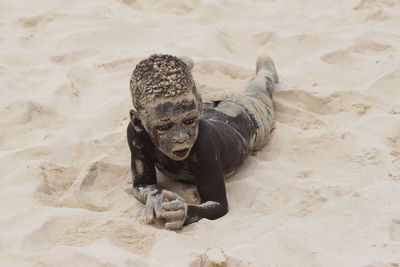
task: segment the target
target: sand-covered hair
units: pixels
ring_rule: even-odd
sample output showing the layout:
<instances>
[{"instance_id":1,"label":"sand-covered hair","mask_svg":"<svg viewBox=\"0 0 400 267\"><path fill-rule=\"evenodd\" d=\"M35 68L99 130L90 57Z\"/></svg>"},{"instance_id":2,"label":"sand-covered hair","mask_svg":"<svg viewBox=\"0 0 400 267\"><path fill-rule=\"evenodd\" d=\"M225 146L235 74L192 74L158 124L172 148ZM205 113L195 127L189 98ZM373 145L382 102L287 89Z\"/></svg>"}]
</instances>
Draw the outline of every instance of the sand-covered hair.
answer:
<instances>
[{"instance_id":1,"label":"sand-covered hair","mask_svg":"<svg viewBox=\"0 0 400 267\"><path fill-rule=\"evenodd\" d=\"M156 98L161 97L167 98L190 93L193 92L197 95L193 78L189 68L182 60L172 55L158 54L154 54L138 63L133 72L130 83L130 88L133 105L138 111L144 108L142 107Z\"/></svg>"}]
</instances>

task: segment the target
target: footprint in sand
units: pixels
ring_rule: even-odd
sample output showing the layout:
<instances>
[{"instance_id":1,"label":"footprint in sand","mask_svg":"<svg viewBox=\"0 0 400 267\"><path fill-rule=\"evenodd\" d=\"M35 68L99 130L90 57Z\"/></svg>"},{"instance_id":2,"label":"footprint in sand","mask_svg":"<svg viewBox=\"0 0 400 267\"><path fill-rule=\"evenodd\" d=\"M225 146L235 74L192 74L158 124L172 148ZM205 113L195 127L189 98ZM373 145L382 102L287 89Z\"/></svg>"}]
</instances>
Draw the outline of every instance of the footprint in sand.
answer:
<instances>
[{"instance_id":1,"label":"footprint in sand","mask_svg":"<svg viewBox=\"0 0 400 267\"><path fill-rule=\"evenodd\" d=\"M38 251L47 250L59 246L87 246L96 241L105 238L109 240L119 247L134 254L145 255L150 251L154 244L155 239L153 229L149 228L143 228L130 217L116 217L116 214L85 214L81 213L78 218L75 216L53 216L48 219L26 237L23 243L25 249L29 251Z\"/></svg>"},{"instance_id":2,"label":"footprint in sand","mask_svg":"<svg viewBox=\"0 0 400 267\"><path fill-rule=\"evenodd\" d=\"M43 178L42 179L42 183L36 190L36 195L41 203L48 205L53 206L62 206L60 199L68 190L71 187L78 172L75 169L64 166L58 165L51 162L43 162L40 166L40 172L39 177Z\"/></svg>"},{"instance_id":3,"label":"footprint in sand","mask_svg":"<svg viewBox=\"0 0 400 267\"><path fill-rule=\"evenodd\" d=\"M106 211L111 209L125 212L131 208L131 196L126 194L125 189L126 185L131 183L130 172L127 166L117 164L107 159L102 159L91 163L81 172L75 169L70 169L50 163L46 163L41 166L42 170L41 174L43 181L36 191L36 196L42 204L53 206L61 206L75 208L82 208L94 211Z\"/></svg>"},{"instance_id":4,"label":"footprint in sand","mask_svg":"<svg viewBox=\"0 0 400 267\"><path fill-rule=\"evenodd\" d=\"M126 169L126 166L119 165L115 163L110 162L106 160L100 160L91 163L87 166L85 171L81 172L81 173L74 183L74 189L81 190L98 190L96 189L104 190L110 187L118 185L125 185L126 183L125 177L129 169Z\"/></svg>"},{"instance_id":5,"label":"footprint in sand","mask_svg":"<svg viewBox=\"0 0 400 267\"><path fill-rule=\"evenodd\" d=\"M289 90L285 91L277 91L276 95L281 99L284 99L286 103L291 105L299 109L305 110L319 115L325 115L334 114L334 109L328 104L331 100L329 97L325 98L319 97L309 92L300 90Z\"/></svg>"},{"instance_id":6,"label":"footprint in sand","mask_svg":"<svg viewBox=\"0 0 400 267\"><path fill-rule=\"evenodd\" d=\"M299 90L287 90L285 91L277 91L274 99L275 115L276 121L287 125L305 130L309 130L327 128L332 124L331 120L333 115L341 113L347 116L341 120L340 124L351 124L359 121L360 117L367 115L374 109L387 109L389 113L395 113L392 107L396 107L388 102L370 95L364 95L354 91L338 92L323 97L317 96L310 92ZM337 124L337 118L341 118L336 116L335 124Z\"/></svg>"},{"instance_id":7,"label":"footprint in sand","mask_svg":"<svg viewBox=\"0 0 400 267\"><path fill-rule=\"evenodd\" d=\"M395 49L389 45L367 39L365 40L361 40L354 45L345 48L332 51L321 56L321 60L327 64L336 65L341 67L354 68L363 67L367 63L375 63L384 57L388 56L394 53Z\"/></svg>"},{"instance_id":8,"label":"footprint in sand","mask_svg":"<svg viewBox=\"0 0 400 267\"><path fill-rule=\"evenodd\" d=\"M325 105L326 100L315 96L308 92L299 90L290 90L288 91L278 91L275 96L274 100L275 114L275 118L278 122L306 130L324 128L327 124L322 120L321 120L319 115L329 114L333 112L328 105Z\"/></svg>"}]
</instances>

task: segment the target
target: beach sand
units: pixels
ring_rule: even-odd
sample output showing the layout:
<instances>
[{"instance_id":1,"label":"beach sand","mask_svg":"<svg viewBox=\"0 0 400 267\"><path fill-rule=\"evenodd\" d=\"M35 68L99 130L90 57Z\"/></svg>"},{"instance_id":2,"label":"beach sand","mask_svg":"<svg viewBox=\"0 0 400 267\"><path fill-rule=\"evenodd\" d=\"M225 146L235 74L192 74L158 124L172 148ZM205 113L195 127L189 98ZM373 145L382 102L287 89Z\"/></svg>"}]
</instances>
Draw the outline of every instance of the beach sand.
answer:
<instances>
[{"instance_id":1,"label":"beach sand","mask_svg":"<svg viewBox=\"0 0 400 267\"><path fill-rule=\"evenodd\" d=\"M5 266L380 266L400 266L400 2L396 0L324 0L275 1L193 0L115 0L81 1L28 0L24 1L1 1L0 6L0 134L0 265ZM140 217L142 206L133 196L130 169L130 152L125 138L131 104L129 82L132 70L139 61L154 52L193 57L195 64L193 72L199 91L204 94L218 90L239 90L254 73L257 55L270 54L274 59L281 80L275 95L276 125L271 144L250 157L241 171L226 182L230 212L216 221L203 220L175 232L144 224ZM162 177L162 184L182 195L189 203L199 201L194 187L169 181Z\"/></svg>"}]
</instances>

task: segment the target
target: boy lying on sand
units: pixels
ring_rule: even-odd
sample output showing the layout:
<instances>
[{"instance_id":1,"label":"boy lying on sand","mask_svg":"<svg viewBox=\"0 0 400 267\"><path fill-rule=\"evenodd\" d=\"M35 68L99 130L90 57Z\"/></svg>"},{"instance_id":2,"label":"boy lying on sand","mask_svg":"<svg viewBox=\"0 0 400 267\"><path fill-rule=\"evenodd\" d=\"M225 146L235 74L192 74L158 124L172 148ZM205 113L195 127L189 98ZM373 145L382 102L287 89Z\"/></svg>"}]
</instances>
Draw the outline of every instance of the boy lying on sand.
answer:
<instances>
[{"instance_id":1,"label":"boy lying on sand","mask_svg":"<svg viewBox=\"0 0 400 267\"><path fill-rule=\"evenodd\" d=\"M166 229L179 230L185 225L198 221L203 218L216 219L226 214L228 209L224 179L237 172L251 151L258 150L269 142L271 132L274 128L272 97L275 83L278 83L278 78L272 59L267 56L258 57L255 77L249 81L243 94L223 94L215 95L203 102L197 91L191 72L194 63L189 59L179 59L172 55L153 55L137 64L131 78L130 87L134 109L130 111L131 121L128 126L127 137L131 153L131 166L133 179L134 195L145 207L146 223L152 223L160 220ZM157 184L155 167L164 174L172 179L192 182L196 185L202 204L198 205L186 204L181 197Z\"/></svg>"}]
</instances>

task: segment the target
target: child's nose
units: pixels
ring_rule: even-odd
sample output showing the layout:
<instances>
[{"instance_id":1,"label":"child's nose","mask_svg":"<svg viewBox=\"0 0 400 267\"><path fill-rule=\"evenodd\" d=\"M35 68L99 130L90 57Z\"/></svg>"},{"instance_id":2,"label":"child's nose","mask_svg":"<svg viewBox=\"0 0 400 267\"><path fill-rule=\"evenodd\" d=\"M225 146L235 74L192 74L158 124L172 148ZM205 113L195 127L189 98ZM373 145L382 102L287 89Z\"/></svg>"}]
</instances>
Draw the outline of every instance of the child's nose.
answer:
<instances>
[{"instance_id":1,"label":"child's nose","mask_svg":"<svg viewBox=\"0 0 400 267\"><path fill-rule=\"evenodd\" d=\"M189 140L189 136L186 132L182 131L179 131L175 137L173 138L173 142L182 143L183 143L188 140Z\"/></svg>"}]
</instances>

